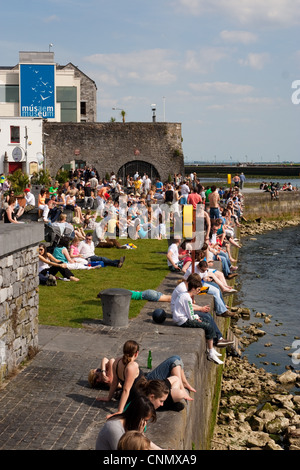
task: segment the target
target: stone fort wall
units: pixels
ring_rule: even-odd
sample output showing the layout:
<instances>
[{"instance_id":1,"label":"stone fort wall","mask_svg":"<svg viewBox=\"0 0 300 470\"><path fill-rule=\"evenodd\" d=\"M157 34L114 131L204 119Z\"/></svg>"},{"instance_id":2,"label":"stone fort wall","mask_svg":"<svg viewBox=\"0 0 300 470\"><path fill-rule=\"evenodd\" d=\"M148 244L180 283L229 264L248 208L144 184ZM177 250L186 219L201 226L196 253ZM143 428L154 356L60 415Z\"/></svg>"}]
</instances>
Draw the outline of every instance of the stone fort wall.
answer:
<instances>
[{"instance_id":1,"label":"stone fort wall","mask_svg":"<svg viewBox=\"0 0 300 470\"><path fill-rule=\"evenodd\" d=\"M0 226L0 382L30 355L30 348L38 348L38 316L39 298L38 289L39 285L38 270L38 244L43 238L43 224L18 225L14 224L5 224L1 221Z\"/></svg>"},{"instance_id":2,"label":"stone fort wall","mask_svg":"<svg viewBox=\"0 0 300 470\"><path fill-rule=\"evenodd\" d=\"M184 174L184 162L182 146L181 123L176 123L54 123L44 122L44 137L46 165L53 177L61 167L73 160L84 160L87 165L94 166L98 171L100 178L113 171L117 174L120 168L128 162L137 161L144 161L153 165L160 176L161 180L166 181L171 174L178 173Z\"/></svg>"}]
</instances>

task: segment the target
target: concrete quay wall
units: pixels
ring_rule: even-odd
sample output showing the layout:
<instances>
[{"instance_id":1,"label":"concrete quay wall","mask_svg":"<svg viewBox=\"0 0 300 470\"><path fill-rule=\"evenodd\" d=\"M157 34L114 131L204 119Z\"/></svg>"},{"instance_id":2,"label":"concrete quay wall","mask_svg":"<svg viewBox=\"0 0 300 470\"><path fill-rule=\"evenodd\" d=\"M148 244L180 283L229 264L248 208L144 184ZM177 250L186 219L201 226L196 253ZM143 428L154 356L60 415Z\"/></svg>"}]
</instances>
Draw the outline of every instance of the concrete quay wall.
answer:
<instances>
[{"instance_id":1,"label":"concrete quay wall","mask_svg":"<svg viewBox=\"0 0 300 470\"><path fill-rule=\"evenodd\" d=\"M149 426L148 437L163 448L182 450L210 450L210 440L212 436L218 409L221 388L222 372L224 366L213 363L207 360L206 352L206 343L203 331L196 329L186 329L174 326L171 317L169 304L162 304L168 315L166 321L161 325L153 324L154 331L149 348L152 352L154 367L167 357L175 354L182 357L184 364L184 370L188 380L197 392L189 394L195 400L186 402L184 410L178 413L172 411L157 413L158 419L154 425ZM215 320L224 337L234 337L229 329L230 320L215 315L213 295L202 295L195 298L196 303L200 305L210 305ZM181 275L171 273L166 279L161 287L165 293L171 293ZM150 317L154 307L149 301L144 308L141 317L139 315L138 322L143 321L143 315ZM221 263L215 262L215 268L221 269ZM147 348L147 344L143 341L142 346ZM225 350L220 349L223 354L225 358ZM225 302L229 302L228 296ZM142 361L138 361L142 366Z\"/></svg>"},{"instance_id":2,"label":"concrete quay wall","mask_svg":"<svg viewBox=\"0 0 300 470\"><path fill-rule=\"evenodd\" d=\"M278 199L271 199L271 196L269 192L260 191L244 192L244 214L246 218L250 220L262 217L269 219L273 219L295 215L300 215L300 191L284 192L280 190Z\"/></svg>"}]
</instances>

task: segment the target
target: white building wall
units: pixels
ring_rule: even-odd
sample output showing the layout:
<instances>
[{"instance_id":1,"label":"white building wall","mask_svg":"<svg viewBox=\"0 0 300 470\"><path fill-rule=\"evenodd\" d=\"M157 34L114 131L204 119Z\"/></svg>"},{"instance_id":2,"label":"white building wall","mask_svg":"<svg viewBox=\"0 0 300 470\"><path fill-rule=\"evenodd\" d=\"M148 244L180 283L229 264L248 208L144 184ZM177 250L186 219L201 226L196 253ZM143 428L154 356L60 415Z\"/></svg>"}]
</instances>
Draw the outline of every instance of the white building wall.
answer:
<instances>
[{"instance_id":1,"label":"white building wall","mask_svg":"<svg viewBox=\"0 0 300 470\"><path fill-rule=\"evenodd\" d=\"M74 76L74 70L69 69L63 70L56 70L55 77L55 86L68 87L66 86L77 87L77 122L80 122L80 79ZM0 70L0 84L5 85L19 85L19 69L15 69L11 70ZM16 117L20 116L20 108L19 103L6 103L0 102L0 117ZM55 118L49 121L56 122L61 122L61 114L60 103L55 102Z\"/></svg>"},{"instance_id":2,"label":"white building wall","mask_svg":"<svg viewBox=\"0 0 300 470\"><path fill-rule=\"evenodd\" d=\"M20 161L22 164L22 170L30 176L35 171L43 168L43 162L38 163L38 158L39 154L43 154L43 118L4 117L0 117L0 173L4 173L4 159L6 154L8 163L14 163L13 153L14 147L19 147L22 153L22 157ZM20 128L20 143L11 143L11 126L15 126ZM26 127L28 137L26 140Z\"/></svg>"}]
</instances>

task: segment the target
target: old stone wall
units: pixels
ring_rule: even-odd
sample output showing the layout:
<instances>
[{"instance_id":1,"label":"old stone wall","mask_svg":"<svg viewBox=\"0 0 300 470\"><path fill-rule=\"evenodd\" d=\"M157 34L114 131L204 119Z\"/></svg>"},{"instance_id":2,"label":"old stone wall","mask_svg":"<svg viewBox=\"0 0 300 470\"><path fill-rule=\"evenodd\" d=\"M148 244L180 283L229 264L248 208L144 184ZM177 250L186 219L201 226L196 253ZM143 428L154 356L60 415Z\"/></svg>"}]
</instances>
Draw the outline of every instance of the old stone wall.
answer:
<instances>
[{"instance_id":1,"label":"old stone wall","mask_svg":"<svg viewBox=\"0 0 300 470\"><path fill-rule=\"evenodd\" d=\"M75 159L82 160L96 168L101 179L113 171L117 174L120 168L128 162L137 161L144 161L153 165L163 181L167 180L169 175L176 173L184 174L184 162L182 148L181 123L54 123L44 122L44 137L46 165L53 177L63 165Z\"/></svg>"},{"instance_id":2,"label":"old stone wall","mask_svg":"<svg viewBox=\"0 0 300 470\"><path fill-rule=\"evenodd\" d=\"M80 101L86 102L86 115L80 117L85 118L87 122L96 122L97 96L97 88L95 83L86 75L77 68L73 64L69 63L63 69L69 69L74 70L75 77L80 79Z\"/></svg>"},{"instance_id":3,"label":"old stone wall","mask_svg":"<svg viewBox=\"0 0 300 470\"><path fill-rule=\"evenodd\" d=\"M0 230L0 383L5 376L10 373L23 361L28 357L30 349L38 347L38 307L39 303L38 290L39 281L38 276L38 242L43 239L43 227L39 224L31 224L29 230L28 226L0 223Z\"/></svg>"}]
</instances>

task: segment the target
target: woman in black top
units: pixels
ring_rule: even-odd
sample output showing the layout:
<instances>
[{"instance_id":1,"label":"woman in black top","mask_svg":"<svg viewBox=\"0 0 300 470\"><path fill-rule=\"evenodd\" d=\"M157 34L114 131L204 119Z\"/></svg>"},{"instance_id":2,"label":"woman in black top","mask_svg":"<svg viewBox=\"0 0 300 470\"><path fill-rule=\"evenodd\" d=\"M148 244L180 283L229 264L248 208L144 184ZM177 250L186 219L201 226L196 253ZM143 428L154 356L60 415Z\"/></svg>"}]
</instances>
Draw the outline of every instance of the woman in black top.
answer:
<instances>
[{"instance_id":1,"label":"woman in black top","mask_svg":"<svg viewBox=\"0 0 300 470\"><path fill-rule=\"evenodd\" d=\"M16 200L15 196L11 196L8 201L8 206L5 212L4 213L4 223L14 223L19 224L24 222L21 222L17 221L15 212L14 211L16 204Z\"/></svg>"}]
</instances>

